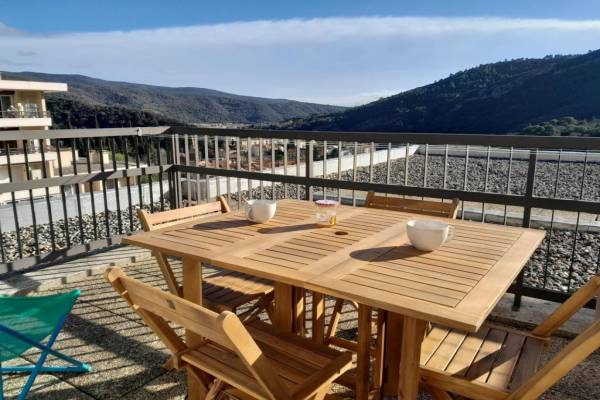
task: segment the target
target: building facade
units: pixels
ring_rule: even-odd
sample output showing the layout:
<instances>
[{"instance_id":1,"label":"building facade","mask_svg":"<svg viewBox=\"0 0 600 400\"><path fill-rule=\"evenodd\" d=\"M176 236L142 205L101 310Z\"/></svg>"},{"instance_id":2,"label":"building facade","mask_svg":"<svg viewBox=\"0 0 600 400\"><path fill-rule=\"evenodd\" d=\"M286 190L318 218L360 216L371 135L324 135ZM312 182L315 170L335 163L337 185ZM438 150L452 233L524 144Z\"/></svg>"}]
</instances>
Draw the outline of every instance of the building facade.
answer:
<instances>
[{"instance_id":1,"label":"building facade","mask_svg":"<svg viewBox=\"0 0 600 400\"><path fill-rule=\"evenodd\" d=\"M52 125L52 120L46 108L45 94L51 92L66 92L68 88L66 83L3 80L0 74L0 136L3 131L28 130L48 130ZM53 177L57 168L57 161L59 154L51 148L49 140L40 141L18 140L0 142L0 183L24 181L29 176L33 179L38 179L43 177L44 168L40 146L44 146L45 153L44 157L47 177ZM14 197L9 193L0 194L0 204L12 201L18 201L29 196L29 192L16 192ZM72 152L68 149L61 149L60 155L63 165L71 165L73 161ZM44 195L43 189L34 190L33 197ZM52 188L51 192L57 192L59 188Z\"/></svg>"}]
</instances>

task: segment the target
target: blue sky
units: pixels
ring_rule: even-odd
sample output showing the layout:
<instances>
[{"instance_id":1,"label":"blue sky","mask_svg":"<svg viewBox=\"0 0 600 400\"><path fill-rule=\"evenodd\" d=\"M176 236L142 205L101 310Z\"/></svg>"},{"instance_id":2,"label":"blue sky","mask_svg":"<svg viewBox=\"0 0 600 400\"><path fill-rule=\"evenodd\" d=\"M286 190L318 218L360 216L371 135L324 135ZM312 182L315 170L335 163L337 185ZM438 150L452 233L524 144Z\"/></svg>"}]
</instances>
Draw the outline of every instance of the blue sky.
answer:
<instances>
[{"instance_id":1,"label":"blue sky","mask_svg":"<svg viewBox=\"0 0 600 400\"><path fill-rule=\"evenodd\" d=\"M122 1L52 1L30 0L24 13L23 3L0 0L0 69L13 71L28 70L53 73L77 73L106 79L172 86L196 86L255 96L278 97L348 105L359 104L435 81L457 71L484 63L520 57L541 57L545 55L582 53L600 47L600 0L543 1L536 0L470 1L449 0L393 1L339 0L269 1L265 0L177 1L134 0Z\"/></svg>"}]
</instances>

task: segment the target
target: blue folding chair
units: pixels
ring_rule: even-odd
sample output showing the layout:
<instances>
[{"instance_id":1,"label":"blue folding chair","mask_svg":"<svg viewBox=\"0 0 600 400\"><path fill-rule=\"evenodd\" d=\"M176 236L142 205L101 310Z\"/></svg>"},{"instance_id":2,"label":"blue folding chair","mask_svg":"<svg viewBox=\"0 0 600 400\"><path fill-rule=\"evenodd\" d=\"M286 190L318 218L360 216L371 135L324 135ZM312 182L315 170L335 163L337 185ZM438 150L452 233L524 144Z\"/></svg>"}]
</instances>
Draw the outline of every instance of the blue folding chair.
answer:
<instances>
[{"instance_id":1,"label":"blue folding chair","mask_svg":"<svg viewBox=\"0 0 600 400\"><path fill-rule=\"evenodd\" d=\"M91 372L90 366L52 349L57 337L80 294L79 289L68 293L45 296L23 297L14 297L0 296L0 400L4 399L2 375L6 373L31 373L19 395L18 400L25 399L37 376L41 372ZM2 366L3 362L17 358L31 348L38 348L41 352L35 365L9 366ZM71 365L65 366L43 366L48 356L53 355ZM46 338L48 338L45 344L41 342Z\"/></svg>"}]
</instances>

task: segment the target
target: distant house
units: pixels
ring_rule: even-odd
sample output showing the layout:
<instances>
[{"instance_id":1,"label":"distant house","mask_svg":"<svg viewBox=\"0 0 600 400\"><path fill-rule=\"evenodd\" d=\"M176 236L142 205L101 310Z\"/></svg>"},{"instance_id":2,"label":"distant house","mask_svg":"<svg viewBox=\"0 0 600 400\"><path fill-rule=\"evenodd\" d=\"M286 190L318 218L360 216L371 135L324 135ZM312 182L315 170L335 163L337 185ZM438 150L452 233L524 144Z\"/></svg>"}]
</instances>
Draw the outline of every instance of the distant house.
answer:
<instances>
[{"instance_id":1,"label":"distant house","mask_svg":"<svg viewBox=\"0 0 600 400\"><path fill-rule=\"evenodd\" d=\"M0 74L0 140L3 131L26 130L47 130L52 124L52 120L46 108L45 93L54 92L67 92L67 83L3 80ZM17 182L27 179L27 171L25 161L25 148L23 140L13 140L11 141L0 141L0 183L5 183L10 181ZM43 172L39 140L26 141L29 172L32 179L42 178ZM57 165L57 154L55 150L51 149L49 140L45 140L44 146L46 150L45 159L47 177L54 176ZM61 149L61 160L64 165L72 165L72 152L68 149ZM2 193L0 197L0 204L12 200L10 193ZM29 192L15 192L15 201L27 196ZM43 195L43 189L38 189L33 192L34 196ZM51 192L57 192L59 188L52 188ZM11 167L9 172L8 168L9 162Z\"/></svg>"}]
</instances>

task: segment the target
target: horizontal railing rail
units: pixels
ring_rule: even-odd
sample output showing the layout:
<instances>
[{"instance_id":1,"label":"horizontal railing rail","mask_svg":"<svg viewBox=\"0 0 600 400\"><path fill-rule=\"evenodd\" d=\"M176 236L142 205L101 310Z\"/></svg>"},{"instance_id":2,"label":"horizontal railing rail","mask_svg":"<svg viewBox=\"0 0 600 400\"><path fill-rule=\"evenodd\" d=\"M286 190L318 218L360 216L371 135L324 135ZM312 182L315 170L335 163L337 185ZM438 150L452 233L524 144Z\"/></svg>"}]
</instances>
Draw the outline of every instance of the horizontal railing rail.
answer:
<instances>
[{"instance_id":1,"label":"horizontal railing rail","mask_svg":"<svg viewBox=\"0 0 600 400\"><path fill-rule=\"evenodd\" d=\"M166 134L193 135L205 135L223 137L278 139L313 141L351 142L368 143L390 143L394 144L417 143L426 143L432 145L446 145L508 147L527 149L600 150L600 139L595 137L557 136L536 136L514 135L435 133L355 132L320 131L269 130L263 129L237 129L215 128L185 127L173 127L165 131Z\"/></svg>"},{"instance_id":2,"label":"horizontal railing rail","mask_svg":"<svg viewBox=\"0 0 600 400\"><path fill-rule=\"evenodd\" d=\"M4 110L0 112L0 118L50 118L51 116L48 111L30 110Z\"/></svg>"}]
</instances>

